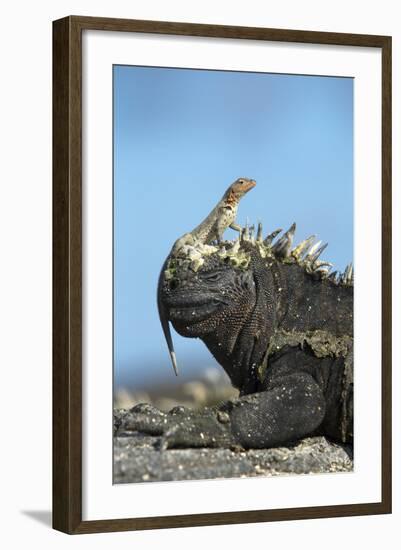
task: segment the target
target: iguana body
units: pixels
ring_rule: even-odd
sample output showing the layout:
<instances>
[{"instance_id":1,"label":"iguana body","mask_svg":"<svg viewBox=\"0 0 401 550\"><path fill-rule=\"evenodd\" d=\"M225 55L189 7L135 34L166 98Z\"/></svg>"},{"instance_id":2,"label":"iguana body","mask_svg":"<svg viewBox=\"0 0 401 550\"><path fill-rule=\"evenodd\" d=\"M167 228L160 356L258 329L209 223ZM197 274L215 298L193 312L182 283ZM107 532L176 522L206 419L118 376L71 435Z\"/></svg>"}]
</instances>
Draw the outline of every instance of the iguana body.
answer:
<instances>
[{"instance_id":1,"label":"iguana body","mask_svg":"<svg viewBox=\"0 0 401 550\"><path fill-rule=\"evenodd\" d=\"M200 338L226 371L232 383L240 392L239 398L199 413L179 409L167 414L154 411L152 425L161 436L163 446L219 446L268 447L281 445L312 434L320 434L344 442L352 441L353 411L353 287L351 266L341 277L330 273L329 264L318 259L324 247L309 238L292 250L295 223L274 245L270 234L262 243L260 226L257 239L245 232L240 241L221 243L214 247L198 244L193 247L202 257L201 265L194 265L190 247L185 257L172 253L165 264L159 280L158 300L175 329L183 336ZM146 432L149 423L138 409L132 411L131 424Z\"/></svg>"}]
</instances>

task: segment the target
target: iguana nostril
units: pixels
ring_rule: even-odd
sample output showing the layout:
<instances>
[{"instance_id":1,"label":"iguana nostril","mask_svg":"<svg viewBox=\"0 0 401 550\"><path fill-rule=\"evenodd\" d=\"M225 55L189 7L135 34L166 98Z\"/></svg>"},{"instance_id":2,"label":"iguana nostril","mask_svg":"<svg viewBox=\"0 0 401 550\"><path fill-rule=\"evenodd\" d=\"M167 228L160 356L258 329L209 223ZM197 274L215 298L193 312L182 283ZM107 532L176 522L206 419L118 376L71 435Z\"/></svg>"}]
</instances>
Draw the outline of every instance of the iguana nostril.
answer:
<instances>
[{"instance_id":1,"label":"iguana nostril","mask_svg":"<svg viewBox=\"0 0 401 550\"><path fill-rule=\"evenodd\" d=\"M169 284L170 290L176 290L178 288L179 284L178 280L176 279L172 279Z\"/></svg>"}]
</instances>

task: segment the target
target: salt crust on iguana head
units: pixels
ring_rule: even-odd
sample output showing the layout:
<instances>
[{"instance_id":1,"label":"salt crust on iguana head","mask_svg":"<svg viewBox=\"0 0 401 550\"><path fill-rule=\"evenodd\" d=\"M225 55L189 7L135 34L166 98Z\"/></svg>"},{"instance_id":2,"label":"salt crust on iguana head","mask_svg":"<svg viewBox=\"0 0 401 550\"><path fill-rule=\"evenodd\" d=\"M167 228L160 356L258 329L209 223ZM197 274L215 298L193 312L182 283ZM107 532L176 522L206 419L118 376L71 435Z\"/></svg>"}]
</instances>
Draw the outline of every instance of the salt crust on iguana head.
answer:
<instances>
[{"instance_id":1,"label":"salt crust on iguana head","mask_svg":"<svg viewBox=\"0 0 401 550\"><path fill-rule=\"evenodd\" d=\"M178 269L181 274L187 270L195 273L204 265L206 258L215 255L221 260L226 261L234 267L245 270L249 267L250 260L249 243L257 250L262 258L270 258L287 264L296 263L304 268L306 272L316 278L327 279L338 285L353 286L353 266L351 262L343 273L331 272L332 264L318 259L327 246L319 241L315 242L316 237L313 235L292 248L292 245L296 227L295 223L277 240L273 242L275 238L281 231L280 229L272 232L263 241L262 236L262 226L259 222L256 237L254 233L254 226L246 226L238 239L224 242L213 245L205 244L195 238L191 244L185 244L171 255L167 263L164 275L166 281L172 280L175 276Z\"/></svg>"}]
</instances>

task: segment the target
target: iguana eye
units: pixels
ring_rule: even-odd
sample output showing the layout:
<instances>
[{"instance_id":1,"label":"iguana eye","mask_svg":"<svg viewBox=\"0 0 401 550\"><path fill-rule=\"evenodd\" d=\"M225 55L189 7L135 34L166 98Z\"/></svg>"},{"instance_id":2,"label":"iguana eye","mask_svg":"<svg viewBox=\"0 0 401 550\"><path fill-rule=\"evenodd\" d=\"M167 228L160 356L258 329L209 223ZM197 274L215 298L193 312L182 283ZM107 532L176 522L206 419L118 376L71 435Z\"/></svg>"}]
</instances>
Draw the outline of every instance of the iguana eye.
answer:
<instances>
[{"instance_id":1,"label":"iguana eye","mask_svg":"<svg viewBox=\"0 0 401 550\"><path fill-rule=\"evenodd\" d=\"M221 277L222 276L221 272L215 272L211 273L206 273L202 274L202 278L208 281L214 282L219 280Z\"/></svg>"}]
</instances>

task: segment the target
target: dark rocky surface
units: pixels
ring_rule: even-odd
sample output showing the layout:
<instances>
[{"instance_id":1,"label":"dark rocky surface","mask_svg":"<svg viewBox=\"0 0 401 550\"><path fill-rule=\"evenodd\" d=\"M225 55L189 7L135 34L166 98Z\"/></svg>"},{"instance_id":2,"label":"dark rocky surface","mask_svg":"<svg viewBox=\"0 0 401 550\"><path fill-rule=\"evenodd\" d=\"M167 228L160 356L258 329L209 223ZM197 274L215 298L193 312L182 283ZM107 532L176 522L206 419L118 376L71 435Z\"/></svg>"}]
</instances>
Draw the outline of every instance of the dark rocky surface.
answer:
<instances>
[{"instance_id":1,"label":"dark rocky surface","mask_svg":"<svg viewBox=\"0 0 401 550\"><path fill-rule=\"evenodd\" d=\"M289 447L244 450L240 449L215 448L159 449L160 437L156 435L145 435L139 432L122 432L118 430L114 438L114 483L124 483L158 481L176 481L183 480L271 476L283 474L303 474L341 472L347 472L353 470L353 462L346 447L329 442L325 437L312 437L306 438ZM117 423L123 411L115 411Z\"/></svg>"}]
</instances>

